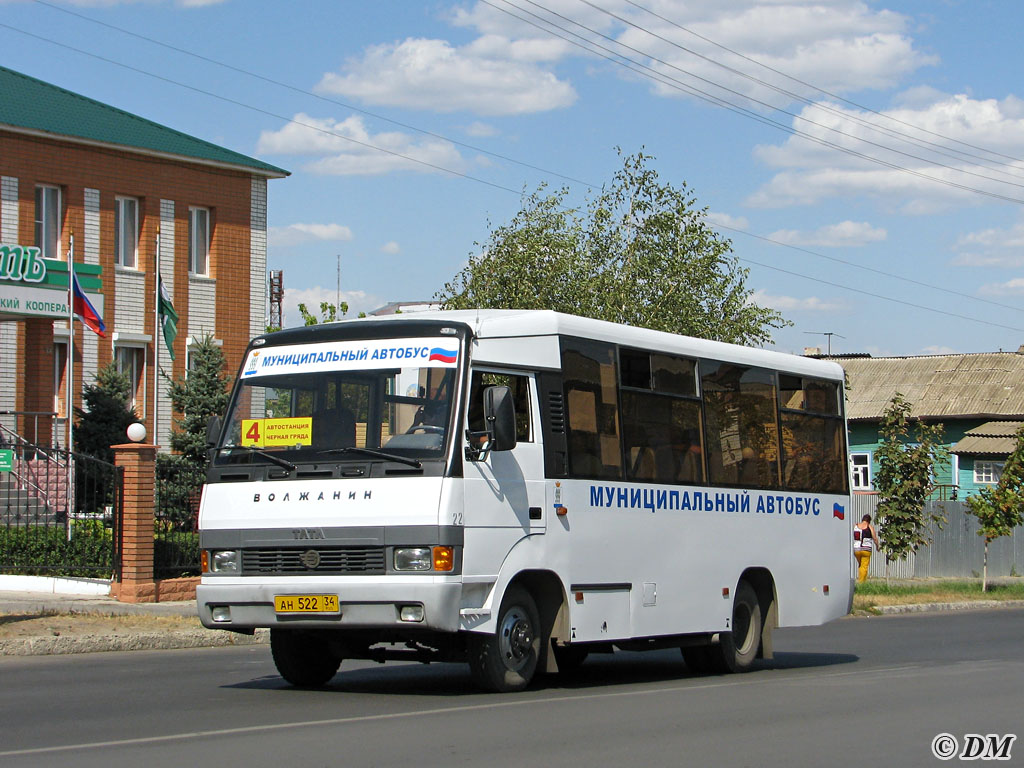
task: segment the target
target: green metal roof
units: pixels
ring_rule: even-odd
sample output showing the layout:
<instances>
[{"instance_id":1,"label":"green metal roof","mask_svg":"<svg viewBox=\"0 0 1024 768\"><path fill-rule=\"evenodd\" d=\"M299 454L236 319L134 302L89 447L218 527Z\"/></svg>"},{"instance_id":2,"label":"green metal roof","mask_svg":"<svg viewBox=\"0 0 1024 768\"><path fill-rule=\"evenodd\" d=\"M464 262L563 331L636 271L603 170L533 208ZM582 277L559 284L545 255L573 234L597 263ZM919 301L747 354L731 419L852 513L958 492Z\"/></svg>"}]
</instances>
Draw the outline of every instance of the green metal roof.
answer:
<instances>
[{"instance_id":1,"label":"green metal roof","mask_svg":"<svg viewBox=\"0 0 1024 768\"><path fill-rule=\"evenodd\" d=\"M271 177L283 177L289 175L288 171L145 119L116 108L0 66L0 128L9 127L52 135L59 138L72 138L221 165L225 165Z\"/></svg>"}]
</instances>

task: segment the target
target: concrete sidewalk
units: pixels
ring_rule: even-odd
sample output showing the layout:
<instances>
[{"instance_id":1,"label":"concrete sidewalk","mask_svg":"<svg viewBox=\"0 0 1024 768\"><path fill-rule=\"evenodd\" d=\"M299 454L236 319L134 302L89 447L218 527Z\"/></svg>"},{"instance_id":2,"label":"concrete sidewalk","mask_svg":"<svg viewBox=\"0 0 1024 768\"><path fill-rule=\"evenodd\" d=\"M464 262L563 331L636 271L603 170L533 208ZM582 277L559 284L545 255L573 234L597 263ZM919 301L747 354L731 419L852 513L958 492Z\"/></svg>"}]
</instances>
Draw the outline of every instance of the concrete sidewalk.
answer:
<instances>
[{"instance_id":1,"label":"concrete sidewalk","mask_svg":"<svg viewBox=\"0 0 1024 768\"><path fill-rule=\"evenodd\" d=\"M205 629L199 622L195 601L156 603L122 603L108 596L22 591L0 591L0 615L25 618L53 615L81 614L95 616L174 617L195 618L195 627L182 629L136 627L122 627L99 634L52 633L23 637L0 638L0 656L47 655L136 650L158 650L266 643L270 639L267 630L259 630L252 636L223 631Z\"/></svg>"}]
</instances>

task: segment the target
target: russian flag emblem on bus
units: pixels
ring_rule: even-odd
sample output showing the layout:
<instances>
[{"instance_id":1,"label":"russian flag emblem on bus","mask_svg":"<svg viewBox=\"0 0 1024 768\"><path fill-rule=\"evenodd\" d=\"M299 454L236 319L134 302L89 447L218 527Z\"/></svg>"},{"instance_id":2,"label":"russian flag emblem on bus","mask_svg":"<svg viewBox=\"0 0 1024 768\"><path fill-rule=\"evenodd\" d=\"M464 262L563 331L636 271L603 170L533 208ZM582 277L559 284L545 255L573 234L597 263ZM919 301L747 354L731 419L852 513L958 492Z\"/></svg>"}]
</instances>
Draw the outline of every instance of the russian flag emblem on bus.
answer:
<instances>
[{"instance_id":1,"label":"russian flag emblem on bus","mask_svg":"<svg viewBox=\"0 0 1024 768\"><path fill-rule=\"evenodd\" d=\"M456 362L457 356L457 350L448 350L441 348L434 348L430 350L429 361L436 361L451 364Z\"/></svg>"},{"instance_id":2,"label":"russian flag emblem on bus","mask_svg":"<svg viewBox=\"0 0 1024 768\"><path fill-rule=\"evenodd\" d=\"M833 517L841 520L845 520L845 507L837 503L834 503L833 510Z\"/></svg>"}]
</instances>

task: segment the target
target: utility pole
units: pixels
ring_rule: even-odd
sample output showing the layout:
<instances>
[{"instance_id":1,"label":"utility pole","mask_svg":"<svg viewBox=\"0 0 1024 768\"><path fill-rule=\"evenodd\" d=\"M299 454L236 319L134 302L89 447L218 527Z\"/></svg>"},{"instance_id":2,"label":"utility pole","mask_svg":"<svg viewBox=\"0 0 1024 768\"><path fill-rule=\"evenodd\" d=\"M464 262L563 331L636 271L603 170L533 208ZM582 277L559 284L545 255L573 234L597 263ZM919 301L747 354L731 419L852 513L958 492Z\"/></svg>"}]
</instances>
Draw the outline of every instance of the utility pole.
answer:
<instances>
[{"instance_id":1,"label":"utility pole","mask_svg":"<svg viewBox=\"0 0 1024 768\"><path fill-rule=\"evenodd\" d=\"M816 335L822 335L826 336L827 340L827 354L831 357L831 341L833 336L837 336L839 338L844 339L847 338L834 332L804 332L805 334Z\"/></svg>"}]
</instances>

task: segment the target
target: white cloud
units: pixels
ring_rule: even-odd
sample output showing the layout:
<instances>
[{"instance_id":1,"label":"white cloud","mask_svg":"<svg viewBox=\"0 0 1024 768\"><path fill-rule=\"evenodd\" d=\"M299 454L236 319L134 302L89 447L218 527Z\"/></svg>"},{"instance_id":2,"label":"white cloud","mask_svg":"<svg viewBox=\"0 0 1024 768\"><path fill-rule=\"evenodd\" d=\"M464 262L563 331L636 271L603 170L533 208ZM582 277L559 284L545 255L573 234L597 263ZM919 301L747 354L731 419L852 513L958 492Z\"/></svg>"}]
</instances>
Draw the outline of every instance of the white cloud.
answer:
<instances>
[{"instance_id":1,"label":"white cloud","mask_svg":"<svg viewBox=\"0 0 1024 768\"><path fill-rule=\"evenodd\" d=\"M401 249L398 243L394 241L390 241L383 244L379 249L381 253L392 255L396 255L400 253Z\"/></svg>"},{"instance_id":2,"label":"white cloud","mask_svg":"<svg viewBox=\"0 0 1024 768\"><path fill-rule=\"evenodd\" d=\"M747 201L756 207L778 207L815 204L827 199L860 195L898 204L902 212L911 215L930 214L970 202L979 203L984 199L963 186L993 194L1020 197L1018 185L1024 164L995 157L982 161L978 151L965 145L984 146L993 153L1020 157L1024 152L1024 116L1017 98L978 100L962 95L932 95L934 100L925 104L918 98L877 115L832 104L807 106L800 113L807 121L793 119L793 128L817 139L889 163L887 167L796 135L781 144L757 147L755 157L779 172Z\"/></svg>"},{"instance_id":3,"label":"white cloud","mask_svg":"<svg viewBox=\"0 0 1024 768\"><path fill-rule=\"evenodd\" d=\"M767 307L782 312L802 311L811 312L826 312L845 311L848 307L840 300L826 300L815 297L808 297L802 298L769 294L762 289L758 289L750 296L750 302L759 306Z\"/></svg>"},{"instance_id":4,"label":"white cloud","mask_svg":"<svg viewBox=\"0 0 1024 768\"><path fill-rule=\"evenodd\" d=\"M837 224L824 226L814 231L806 232L795 230L781 230L768 235L769 239L791 245L807 247L855 247L886 240L887 232L883 229L875 228L865 222L844 221Z\"/></svg>"},{"instance_id":5,"label":"white cloud","mask_svg":"<svg viewBox=\"0 0 1024 768\"><path fill-rule=\"evenodd\" d=\"M557 57L560 47L536 41L515 41L489 34L464 47L455 47L443 40L410 38L399 43L378 45L368 48L361 59L349 59L339 73L326 73L317 87L318 91L359 99L368 104L394 106L444 112L465 110L476 114L493 115L527 114L569 106L577 99L572 85L537 65Z\"/></svg>"},{"instance_id":6,"label":"white cloud","mask_svg":"<svg viewBox=\"0 0 1024 768\"><path fill-rule=\"evenodd\" d=\"M305 304L308 311L320 318L320 303L325 302L335 306L338 300L337 288L324 288L319 286L303 289L289 289L286 284L282 303L283 327L294 327L302 324L302 318L298 308L299 303ZM341 291L340 300L349 304L349 312L343 317L348 318L358 317L359 313L372 311L386 303L378 297L361 290Z\"/></svg>"},{"instance_id":7,"label":"white cloud","mask_svg":"<svg viewBox=\"0 0 1024 768\"><path fill-rule=\"evenodd\" d=\"M315 241L352 241L352 233L349 227L337 224L315 224L297 223L282 227L271 227L267 229L268 242L269 246L287 247Z\"/></svg>"},{"instance_id":8,"label":"white cloud","mask_svg":"<svg viewBox=\"0 0 1024 768\"><path fill-rule=\"evenodd\" d=\"M1015 278L1001 283L993 283L982 286L978 292L983 295L1002 296L1015 296L1024 295L1024 278Z\"/></svg>"},{"instance_id":9,"label":"white cloud","mask_svg":"<svg viewBox=\"0 0 1024 768\"><path fill-rule=\"evenodd\" d=\"M477 137L492 137L499 134L498 129L493 125L479 121L475 121L465 128L465 132L468 136Z\"/></svg>"},{"instance_id":10,"label":"white cloud","mask_svg":"<svg viewBox=\"0 0 1024 768\"><path fill-rule=\"evenodd\" d=\"M1024 266L1024 222L1020 222L1007 229L998 229L992 228L969 233L960 237L954 246L954 250L958 252L951 262L954 266L979 267L1017 267Z\"/></svg>"},{"instance_id":11,"label":"white cloud","mask_svg":"<svg viewBox=\"0 0 1024 768\"><path fill-rule=\"evenodd\" d=\"M380 175L396 171L438 172L451 171L462 172L467 165L456 147L448 141L431 137L418 138L399 132L369 133L362 117L353 116L341 121L298 113L293 120L278 131L263 131L258 142L258 152L266 154L283 154L317 156L303 168L309 172L326 175Z\"/></svg>"},{"instance_id":12,"label":"white cloud","mask_svg":"<svg viewBox=\"0 0 1024 768\"><path fill-rule=\"evenodd\" d=\"M947 355L956 353L956 350L946 346L939 346L933 345L925 347L921 350L921 354L926 355Z\"/></svg>"},{"instance_id":13,"label":"white cloud","mask_svg":"<svg viewBox=\"0 0 1024 768\"><path fill-rule=\"evenodd\" d=\"M707 222L713 227L719 227L745 230L749 228L749 221L744 217L737 217L724 213L712 211L708 211L706 215Z\"/></svg>"}]
</instances>

